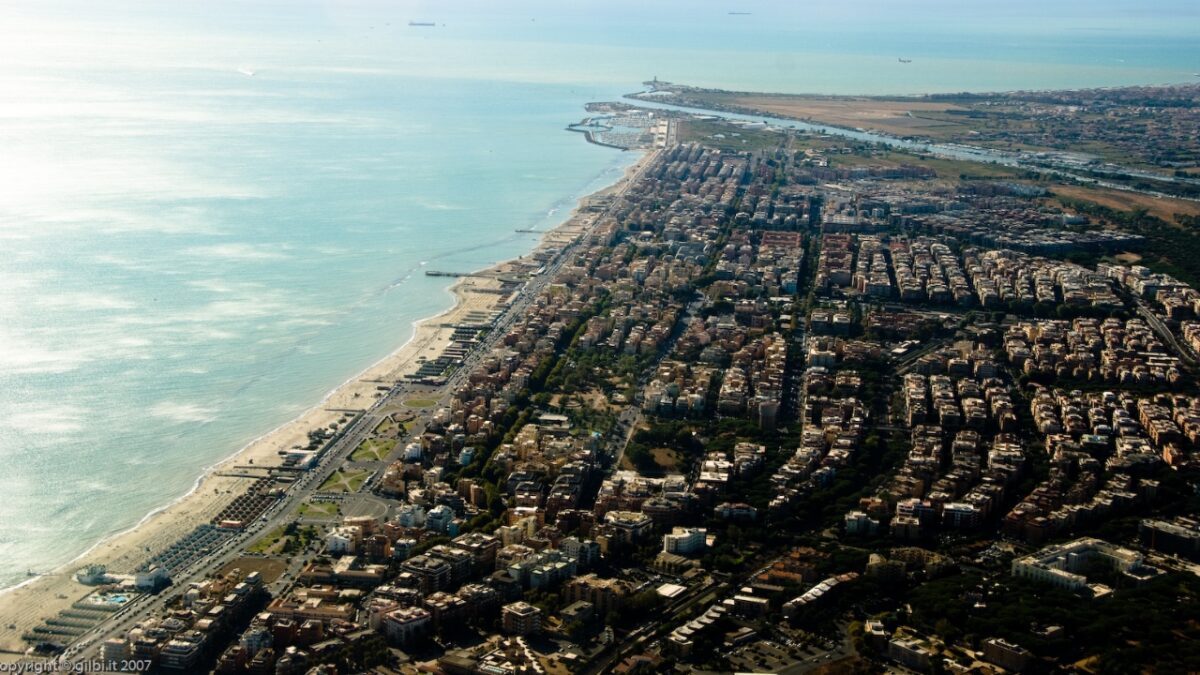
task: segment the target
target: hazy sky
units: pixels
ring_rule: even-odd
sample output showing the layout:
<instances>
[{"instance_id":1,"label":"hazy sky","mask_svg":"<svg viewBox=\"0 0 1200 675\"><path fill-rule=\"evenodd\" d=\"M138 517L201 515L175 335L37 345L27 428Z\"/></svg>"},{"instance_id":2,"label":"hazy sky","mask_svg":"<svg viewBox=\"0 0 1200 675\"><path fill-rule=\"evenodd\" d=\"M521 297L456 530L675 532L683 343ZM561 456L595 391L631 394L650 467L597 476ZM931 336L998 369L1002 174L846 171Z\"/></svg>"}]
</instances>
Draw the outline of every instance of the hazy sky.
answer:
<instances>
[{"instance_id":1,"label":"hazy sky","mask_svg":"<svg viewBox=\"0 0 1200 675\"><path fill-rule=\"evenodd\" d=\"M173 0L166 2L119 0L98 3L93 0L9 0L0 13L69 17L89 16L105 22L127 22L149 17L210 26L261 28L273 22L335 23L365 13L386 13L405 20L417 16L443 19L447 17L611 17L618 15L632 23L641 21L670 22L685 25L699 15L747 11L796 22L875 23L886 23L896 30L919 31L956 25L965 30L1011 29L1014 25L1033 31L1112 29L1135 32L1164 32L1177 35L1197 35L1200 24L1200 2L1189 0L1144 1L1124 0L842 0L836 2L805 0L617 0L505 0L248 0Z\"/></svg>"},{"instance_id":2,"label":"hazy sky","mask_svg":"<svg viewBox=\"0 0 1200 675\"><path fill-rule=\"evenodd\" d=\"M118 67L263 68L328 68L385 69L390 73L569 83L635 83L655 75L703 85L782 90L768 71L792 70L807 77L794 85L801 91L832 93L908 93L1026 87L1022 74L1048 75L1028 80L1032 87L1046 88L1191 81L1200 68L1200 0L1147 2L1127 0L840 0L836 2L745 0L407 0L173 0L169 2L69 0L8 0L0 10L0 70L41 68L58 63L84 68ZM832 71L861 71L902 55L918 61L900 80L857 86L828 74ZM409 30L409 20L437 21L438 30Z\"/></svg>"}]
</instances>

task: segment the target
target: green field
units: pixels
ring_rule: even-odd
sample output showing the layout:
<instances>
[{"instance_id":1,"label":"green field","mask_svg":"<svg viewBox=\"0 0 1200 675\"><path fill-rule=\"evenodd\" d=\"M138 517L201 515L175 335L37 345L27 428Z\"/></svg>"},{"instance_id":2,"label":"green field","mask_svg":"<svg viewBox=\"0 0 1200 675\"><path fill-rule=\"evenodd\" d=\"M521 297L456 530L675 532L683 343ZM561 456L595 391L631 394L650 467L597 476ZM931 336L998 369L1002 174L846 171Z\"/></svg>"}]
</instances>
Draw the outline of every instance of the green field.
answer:
<instances>
[{"instance_id":1,"label":"green field","mask_svg":"<svg viewBox=\"0 0 1200 675\"><path fill-rule=\"evenodd\" d=\"M787 143L787 137L783 134L758 127L745 127L718 120L689 120L680 124L679 137L680 142L695 142L727 151L748 151L771 150Z\"/></svg>"},{"instance_id":2,"label":"green field","mask_svg":"<svg viewBox=\"0 0 1200 675\"><path fill-rule=\"evenodd\" d=\"M922 156L898 151L871 152L873 153L835 154L829 155L828 160L831 167L849 167L867 166L894 167L904 165L927 167L933 169L941 180L957 181L961 178L1015 179L1022 176L1022 170L998 164Z\"/></svg>"},{"instance_id":3,"label":"green field","mask_svg":"<svg viewBox=\"0 0 1200 675\"><path fill-rule=\"evenodd\" d=\"M339 469L328 478L318 489L318 491L325 492L357 492L370 474L369 470L351 470Z\"/></svg>"},{"instance_id":4,"label":"green field","mask_svg":"<svg viewBox=\"0 0 1200 675\"><path fill-rule=\"evenodd\" d=\"M373 436L381 439L398 438L408 433L414 425L414 413L396 413L395 415L384 418L373 431ZM412 403L406 402L402 403L407 407L427 407L437 403L426 399L412 399ZM394 419L398 415L405 415L400 419Z\"/></svg>"},{"instance_id":5,"label":"green field","mask_svg":"<svg viewBox=\"0 0 1200 675\"><path fill-rule=\"evenodd\" d=\"M318 530L313 526L301 527L295 522L293 523L275 528L258 540L246 550L251 553L271 555L278 553L286 554L306 546L318 535Z\"/></svg>"},{"instance_id":6,"label":"green field","mask_svg":"<svg viewBox=\"0 0 1200 675\"><path fill-rule=\"evenodd\" d=\"M395 447L398 442L394 439L388 439L368 438L363 441L353 452L349 458L353 461L376 461L384 459Z\"/></svg>"},{"instance_id":7,"label":"green field","mask_svg":"<svg viewBox=\"0 0 1200 675\"><path fill-rule=\"evenodd\" d=\"M335 516L338 512L338 505L333 502L305 502L298 508L298 515L302 518L327 518Z\"/></svg>"},{"instance_id":8,"label":"green field","mask_svg":"<svg viewBox=\"0 0 1200 675\"><path fill-rule=\"evenodd\" d=\"M247 550L252 553L260 553L264 554L272 552L286 536L286 526L280 526L268 533L258 540L251 546Z\"/></svg>"},{"instance_id":9,"label":"green field","mask_svg":"<svg viewBox=\"0 0 1200 675\"><path fill-rule=\"evenodd\" d=\"M405 401L403 405L414 408L426 408L434 406L436 404L436 400L432 399L413 398Z\"/></svg>"}]
</instances>

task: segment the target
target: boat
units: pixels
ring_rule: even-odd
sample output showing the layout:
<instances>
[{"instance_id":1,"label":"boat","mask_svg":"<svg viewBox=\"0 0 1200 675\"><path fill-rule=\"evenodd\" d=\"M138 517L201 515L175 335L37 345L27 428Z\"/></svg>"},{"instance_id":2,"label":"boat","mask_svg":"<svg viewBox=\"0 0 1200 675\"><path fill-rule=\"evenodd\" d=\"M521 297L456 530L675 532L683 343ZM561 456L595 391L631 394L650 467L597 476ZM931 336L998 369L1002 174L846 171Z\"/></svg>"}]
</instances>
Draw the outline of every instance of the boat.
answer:
<instances>
[{"instance_id":1,"label":"boat","mask_svg":"<svg viewBox=\"0 0 1200 675\"><path fill-rule=\"evenodd\" d=\"M407 24L411 27L432 27L436 26L436 22L415 21L411 21Z\"/></svg>"},{"instance_id":2,"label":"boat","mask_svg":"<svg viewBox=\"0 0 1200 675\"><path fill-rule=\"evenodd\" d=\"M898 59L899 63L903 63L905 64L910 63L913 61L911 59L899 58Z\"/></svg>"},{"instance_id":3,"label":"boat","mask_svg":"<svg viewBox=\"0 0 1200 675\"><path fill-rule=\"evenodd\" d=\"M751 12L739 11L731 11L727 13L730 15L739 15L744 16L753 14Z\"/></svg>"}]
</instances>

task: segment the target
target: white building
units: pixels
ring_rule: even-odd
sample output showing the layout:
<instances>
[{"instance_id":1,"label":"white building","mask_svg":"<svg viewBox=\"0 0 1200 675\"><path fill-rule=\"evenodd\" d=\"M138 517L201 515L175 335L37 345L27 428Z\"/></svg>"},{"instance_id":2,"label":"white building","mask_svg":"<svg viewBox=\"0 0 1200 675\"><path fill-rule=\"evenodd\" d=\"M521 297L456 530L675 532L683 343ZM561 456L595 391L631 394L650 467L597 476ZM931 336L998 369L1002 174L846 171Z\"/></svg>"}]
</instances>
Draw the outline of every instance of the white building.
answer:
<instances>
[{"instance_id":1,"label":"white building","mask_svg":"<svg viewBox=\"0 0 1200 675\"><path fill-rule=\"evenodd\" d=\"M504 632L511 635L526 635L539 633L541 629L541 609L522 601L518 601L504 606L502 613L502 624Z\"/></svg>"},{"instance_id":2,"label":"white building","mask_svg":"<svg viewBox=\"0 0 1200 675\"><path fill-rule=\"evenodd\" d=\"M460 466L469 466L474 459L475 455L475 447L465 447L460 451L459 458L459 462Z\"/></svg>"},{"instance_id":3,"label":"white building","mask_svg":"<svg viewBox=\"0 0 1200 675\"><path fill-rule=\"evenodd\" d=\"M76 581L84 585L100 585L112 583L116 581L114 577L108 574L107 569L104 565L98 564L90 564L76 571L75 576Z\"/></svg>"},{"instance_id":4,"label":"white building","mask_svg":"<svg viewBox=\"0 0 1200 675\"><path fill-rule=\"evenodd\" d=\"M663 536L663 552L681 555L693 555L704 551L706 547L706 528L694 528L674 527L672 533Z\"/></svg>"},{"instance_id":5,"label":"white building","mask_svg":"<svg viewBox=\"0 0 1200 675\"><path fill-rule=\"evenodd\" d=\"M1067 590L1078 591L1088 587L1088 580L1083 573L1093 564L1101 562L1120 573L1136 577L1145 575L1153 569L1145 567L1140 553L1094 538L1082 538L1071 542L1046 547L1033 554L1013 560L1010 571L1014 577L1050 584Z\"/></svg>"},{"instance_id":6,"label":"white building","mask_svg":"<svg viewBox=\"0 0 1200 675\"><path fill-rule=\"evenodd\" d=\"M578 567L586 569L597 562L600 557L600 548L598 543L587 539L581 540L575 537L568 537L563 539L559 546L560 550L568 556L576 560Z\"/></svg>"},{"instance_id":7,"label":"white building","mask_svg":"<svg viewBox=\"0 0 1200 675\"><path fill-rule=\"evenodd\" d=\"M383 633L389 644L398 645L405 645L417 638L424 636L429 630L432 624L431 612L419 607L407 607L394 610L385 615L382 622Z\"/></svg>"},{"instance_id":8,"label":"white building","mask_svg":"<svg viewBox=\"0 0 1200 675\"><path fill-rule=\"evenodd\" d=\"M397 525L407 528L419 528L424 526L426 521L426 514L425 510L422 506L414 504L404 504L399 507L396 518Z\"/></svg>"},{"instance_id":9,"label":"white building","mask_svg":"<svg viewBox=\"0 0 1200 675\"><path fill-rule=\"evenodd\" d=\"M442 533L451 533L451 525L455 517L454 510L443 504L435 507L428 512L425 519L425 525L426 529Z\"/></svg>"},{"instance_id":10,"label":"white building","mask_svg":"<svg viewBox=\"0 0 1200 675\"><path fill-rule=\"evenodd\" d=\"M870 518L867 513L859 510L853 510L846 513L844 517L844 521L845 531L847 535L856 536L865 536L874 534L878 528L879 524L877 520Z\"/></svg>"},{"instance_id":11,"label":"white building","mask_svg":"<svg viewBox=\"0 0 1200 675\"><path fill-rule=\"evenodd\" d=\"M250 629L243 633L239 640L239 645L246 650L249 656L253 656L263 649L271 647L273 643L273 637L270 631L265 627L259 626Z\"/></svg>"},{"instance_id":12,"label":"white building","mask_svg":"<svg viewBox=\"0 0 1200 675\"><path fill-rule=\"evenodd\" d=\"M362 537L362 529L358 526L343 526L332 529L325 537L325 548L327 553L339 555L344 554L355 554Z\"/></svg>"},{"instance_id":13,"label":"white building","mask_svg":"<svg viewBox=\"0 0 1200 675\"><path fill-rule=\"evenodd\" d=\"M147 569L138 571L134 576L134 585L137 589L153 591L166 586L170 584L170 575L166 568L156 565L152 565Z\"/></svg>"}]
</instances>

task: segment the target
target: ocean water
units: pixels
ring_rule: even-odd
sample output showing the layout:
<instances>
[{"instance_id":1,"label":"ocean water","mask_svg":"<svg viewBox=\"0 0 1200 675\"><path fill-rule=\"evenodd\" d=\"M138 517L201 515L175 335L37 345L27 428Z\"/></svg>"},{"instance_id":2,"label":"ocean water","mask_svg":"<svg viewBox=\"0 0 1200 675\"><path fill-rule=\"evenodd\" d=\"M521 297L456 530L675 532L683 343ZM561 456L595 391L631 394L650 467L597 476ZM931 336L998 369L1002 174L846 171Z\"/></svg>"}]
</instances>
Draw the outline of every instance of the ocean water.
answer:
<instances>
[{"instance_id":1,"label":"ocean water","mask_svg":"<svg viewBox=\"0 0 1200 675\"><path fill-rule=\"evenodd\" d=\"M1200 18L1191 3L1030 3L1021 1L974 15L949 2L882 3L658 2L503 3L463 2L181 2L9 2L0 8L0 474L0 587L57 566L188 491L202 470L295 415L411 337L411 323L451 305L446 279L423 276L423 268L470 270L528 252L537 238L513 231L559 223L579 197L614 181L635 156L588 144L563 128L582 117L585 102L617 98L651 77L728 88L830 93L898 93L1186 82L1200 69ZM409 27L411 20L437 22L433 28Z\"/></svg>"}]
</instances>

